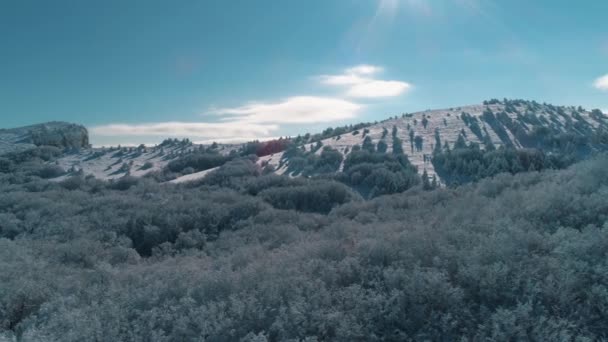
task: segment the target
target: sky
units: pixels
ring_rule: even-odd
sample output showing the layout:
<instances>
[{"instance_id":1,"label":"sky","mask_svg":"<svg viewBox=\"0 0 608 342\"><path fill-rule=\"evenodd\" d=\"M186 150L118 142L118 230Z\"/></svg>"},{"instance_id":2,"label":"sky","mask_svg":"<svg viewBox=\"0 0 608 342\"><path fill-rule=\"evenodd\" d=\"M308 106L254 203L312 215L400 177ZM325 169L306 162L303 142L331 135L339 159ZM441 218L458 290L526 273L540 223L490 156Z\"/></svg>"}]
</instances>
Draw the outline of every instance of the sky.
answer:
<instances>
[{"instance_id":1,"label":"sky","mask_svg":"<svg viewBox=\"0 0 608 342\"><path fill-rule=\"evenodd\" d=\"M5 0L0 2L0 127L15 127L49 121L68 121L86 125L94 145L157 143L168 137L187 137L196 142L237 141L294 135L357 122L381 120L401 113L474 104L490 98L520 98L561 105L573 105L608 110L608 0L369 0L103 0L37 0Z\"/></svg>"}]
</instances>

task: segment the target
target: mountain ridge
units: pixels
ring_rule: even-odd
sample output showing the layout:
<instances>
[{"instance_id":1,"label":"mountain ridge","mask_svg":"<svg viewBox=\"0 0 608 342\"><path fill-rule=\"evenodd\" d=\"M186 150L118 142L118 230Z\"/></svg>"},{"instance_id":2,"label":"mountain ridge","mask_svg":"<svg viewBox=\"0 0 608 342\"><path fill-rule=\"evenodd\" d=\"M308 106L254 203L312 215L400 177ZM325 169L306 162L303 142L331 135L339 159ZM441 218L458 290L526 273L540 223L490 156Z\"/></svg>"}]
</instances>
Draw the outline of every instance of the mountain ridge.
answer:
<instances>
[{"instance_id":1,"label":"mountain ridge","mask_svg":"<svg viewBox=\"0 0 608 342\"><path fill-rule=\"evenodd\" d=\"M49 144L53 146L74 149L73 153L64 154L53 162L67 171L91 175L101 179L113 179L125 176L142 176L165 172L171 162L198 153L215 153L226 158L179 170L167 179L177 183L198 180L236 154L257 154L257 166L270 172L294 177L315 175L313 164L326 150L337 151L341 156L340 165L329 172L342 172L349 155L355 150L362 149L394 155L395 143L419 173L438 180L446 177L437 173L434 157L455 147L472 146L483 150L506 147L518 150L536 149L549 153L568 151L582 157L586 154L605 150L608 143L608 117L599 110L586 110L581 107L553 105L523 100L492 99L479 104L409 113L392 116L379 122L353 125L326 129L323 133L301 135L284 139L240 144L225 144L197 145L185 140L168 139L163 143L155 146L92 148L88 143L88 133L84 126L62 122L53 122L10 129L0 129L0 144L18 146L17 151Z\"/></svg>"}]
</instances>

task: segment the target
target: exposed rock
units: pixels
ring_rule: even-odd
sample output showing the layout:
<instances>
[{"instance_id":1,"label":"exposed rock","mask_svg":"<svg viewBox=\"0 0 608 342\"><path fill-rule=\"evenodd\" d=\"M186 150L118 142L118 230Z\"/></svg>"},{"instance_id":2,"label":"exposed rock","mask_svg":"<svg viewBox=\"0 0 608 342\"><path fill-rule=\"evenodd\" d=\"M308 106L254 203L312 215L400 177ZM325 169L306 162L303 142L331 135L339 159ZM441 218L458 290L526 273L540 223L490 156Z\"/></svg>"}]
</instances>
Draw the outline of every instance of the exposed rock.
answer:
<instances>
[{"instance_id":1,"label":"exposed rock","mask_svg":"<svg viewBox=\"0 0 608 342\"><path fill-rule=\"evenodd\" d=\"M38 146L52 146L60 148L80 149L89 147L89 138L87 129L83 126L64 122L49 122L46 123L16 128L10 129L0 129L0 154L22 151Z\"/></svg>"},{"instance_id":2,"label":"exposed rock","mask_svg":"<svg viewBox=\"0 0 608 342\"><path fill-rule=\"evenodd\" d=\"M32 143L38 146L44 145L65 148L84 148L89 147L89 139L87 129L83 126L75 124L63 123L51 123L49 124L45 124L33 126L30 132Z\"/></svg>"}]
</instances>

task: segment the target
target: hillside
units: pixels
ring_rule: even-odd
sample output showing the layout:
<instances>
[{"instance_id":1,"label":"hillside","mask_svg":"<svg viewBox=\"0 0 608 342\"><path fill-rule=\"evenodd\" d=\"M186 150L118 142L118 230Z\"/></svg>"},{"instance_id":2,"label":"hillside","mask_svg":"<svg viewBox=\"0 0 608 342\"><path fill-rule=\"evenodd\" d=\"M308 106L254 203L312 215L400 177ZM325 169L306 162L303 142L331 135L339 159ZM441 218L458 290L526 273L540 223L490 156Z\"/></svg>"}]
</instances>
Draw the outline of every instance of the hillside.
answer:
<instances>
[{"instance_id":1,"label":"hillside","mask_svg":"<svg viewBox=\"0 0 608 342\"><path fill-rule=\"evenodd\" d=\"M490 105L474 105L455 108L432 110L408 114L371 126L368 135L375 144L382 138L382 132L386 128L390 133L393 127L397 127L397 135L404 143L405 152L412 163L420 170L426 169L430 174L434 173L434 169L431 159L436 143L436 132L438 132L441 143L453 146L461 135L467 143L473 142L479 144L482 149L488 139L496 146L506 145L521 148L542 147L539 140L525 141L522 135L502 123L495 125L488 120L483 114L488 108L494 113L503 113L516 124L518 129L522 129L526 133L530 133L539 127L545 127L556 133L568 133L583 136L600 128L608 129L608 121L604 116L599 120L587 111L576 111L574 107L564 109L561 113L554 107L543 105L536 108L528 108L526 104L517 104L513 106L514 110L507 112L505 104L492 104ZM363 134L356 135L344 134L340 139L332 138L322 140L324 146L329 146L343 152L347 149L352 150L352 146L363 143ZM393 151L390 142L387 153Z\"/></svg>"},{"instance_id":2,"label":"hillside","mask_svg":"<svg viewBox=\"0 0 608 342\"><path fill-rule=\"evenodd\" d=\"M89 341L93 335L99 341L528 341L598 341L607 336L608 280L608 156L606 150L606 116L595 111L511 102L490 104L401 115L379 123L332 128L318 134L237 145L195 145L187 140L167 139L157 146L82 148L31 144L29 151L0 155L0 341ZM434 165L448 187L438 187L419 173Z\"/></svg>"},{"instance_id":3,"label":"hillside","mask_svg":"<svg viewBox=\"0 0 608 342\"><path fill-rule=\"evenodd\" d=\"M567 143L588 144L576 152L582 158L586 154L605 149L607 145L608 117L597 110L590 111L574 107L562 107L525 101L491 100L483 104L432 110L400 115L358 130L351 131L321 140L322 147L330 147L342 153L344 157L353 151L353 147L362 146L366 137L370 137L375 146L383 139L387 145L387 154L393 151L392 138L394 128L396 128L396 135L403 143L403 148L410 161L421 172L425 169L431 178L436 173L432 160L438 139L444 148L447 143L452 149L458 141L460 136L466 145L477 144L483 150L490 144L497 148L501 146L507 146L517 149L537 148L549 152L563 148L554 139L561 139ZM276 167L278 173L284 173L290 162L276 155L271 157L261 158ZM308 150L314 149L317 142L305 144ZM316 154L320 154L323 149L317 149Z\"/></svg>"},{"instance_id":4,"label":"hillside","mask_svg":"<svg viewBox=\"0 0 608 342\"><path fill-rule=\"evenodd\" d=\"M259 166L279 175L284 174L291 176L317 176L317 171L302 172L327 149L335 150L342 156L338 167L330 169L333 173L343 171L345 161L352 152L361 148L377 152L384 146L382 153L393 154L395 141L401 141L403 152L420 175L424 172L441 183L445 183L447 175L436 170L435 156L455 147L477 146L480 150L495 149L503 146L517 150L536 149L545 153L566 153L576 159L583 159L595 152L607 150L608 117L597 110L591 111L578 107L560 107L527 100L488 100L482 104L404 114L392 117L380 122L335 128L329 128L321 134L312 135L308 134L281 141L273 148L260 148L277 142L205 146L169 139L163 144L156 146L89 148L86 130L81 126L63 123L51 123L0 131L0 150L7 151L23 150L42 144L63 147L79 147L70 153L66 153L52 162L66 171L92 175L100 179L114 179L129 175L139 177L156 173L164 173L162 179L178 183L197 180L206 176L209 171L238 155L257 154ZM184 163L184 168L174 168L168 176L166 170L171 160L178 164L185 158L196 159L201 152L207 155L211 152L223 157L213 161L192 164ZM297 155L284 153L288 146L298 147Z\"/></svg>"},{"instance_id":5,"label":"hillside","mask_svg":"<svg viewBox=\"0 0 608 342\"><path fill-rule=\"evenodd\" d=\"M103 182L93 178L74 177L61 183L0 173L0 341L111 341L499 341L601 341L608 333L605 321L608 304L608 200L608 161L605 157L580 163L564 170L502 175L453 189L413 190L364 201L334 181L227 172L207 179L206 184L162 185L146 179L126 177L116 182Z\"/></svg>"}]
</instances>

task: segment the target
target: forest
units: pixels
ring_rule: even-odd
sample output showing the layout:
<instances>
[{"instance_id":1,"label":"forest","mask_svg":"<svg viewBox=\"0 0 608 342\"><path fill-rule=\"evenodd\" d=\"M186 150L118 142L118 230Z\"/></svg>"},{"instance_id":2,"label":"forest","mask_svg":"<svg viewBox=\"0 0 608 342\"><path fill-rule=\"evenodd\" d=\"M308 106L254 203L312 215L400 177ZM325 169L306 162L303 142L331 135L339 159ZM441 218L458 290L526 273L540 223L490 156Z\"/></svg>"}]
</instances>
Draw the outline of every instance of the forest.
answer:
<instances>
[{"instance_id":1,"label":"forest","mask_svg":"<svg viewBox=\"0 0 608 342\"><path fill-rule=\"evenodd\" d=\"M61 151L50 146L0 157L0 341L435 341L528 340L595 341L608 338L608 164L608 156L599 154L584 162L563 162L547 155L501 149L485 152L466 145L438 152L437 161L453 174L470 172L454 186L436 188L413 170L405 155L367 146L348 155L342 172L332 175L340 157L327 148L317 155L295 148L287 151L302 159L300 171L312 176L292 178L273 174L255 164L254 146L247 152L235 153L220 162L211 150L172 162L163 173L139 179L127 175L115 181L104 181L76 173L58 182L49 179L61 172L51 162ZM201 168L224 163L201 181L182 184L160 183L158 179L187 168Z\"/></svg>"}]
</instances>

